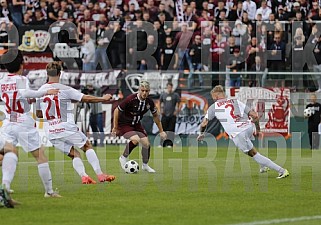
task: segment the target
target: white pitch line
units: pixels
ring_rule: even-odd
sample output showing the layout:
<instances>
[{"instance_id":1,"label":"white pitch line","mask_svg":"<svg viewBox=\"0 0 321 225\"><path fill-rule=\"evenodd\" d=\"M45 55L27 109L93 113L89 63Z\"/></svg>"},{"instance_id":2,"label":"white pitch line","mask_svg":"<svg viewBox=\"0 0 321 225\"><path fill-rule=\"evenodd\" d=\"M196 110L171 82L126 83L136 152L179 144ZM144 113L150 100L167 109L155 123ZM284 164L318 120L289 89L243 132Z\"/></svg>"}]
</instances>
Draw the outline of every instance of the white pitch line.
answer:
<instances>
[{"instance_id":1,"label":"white pitch line","mask_svg":"<svg viewBox=\"0 0 321 225\"><path fill-rule=\"evenodd\" d=\"M307 216L291 218L276 219L270 220L260 221L256 221L247 223L229 224L232 225L264 225L277 224L291 222L307 221L314 220L321 220L321 215L317 215L315 216Z\"/></svg>"}]
</instances>

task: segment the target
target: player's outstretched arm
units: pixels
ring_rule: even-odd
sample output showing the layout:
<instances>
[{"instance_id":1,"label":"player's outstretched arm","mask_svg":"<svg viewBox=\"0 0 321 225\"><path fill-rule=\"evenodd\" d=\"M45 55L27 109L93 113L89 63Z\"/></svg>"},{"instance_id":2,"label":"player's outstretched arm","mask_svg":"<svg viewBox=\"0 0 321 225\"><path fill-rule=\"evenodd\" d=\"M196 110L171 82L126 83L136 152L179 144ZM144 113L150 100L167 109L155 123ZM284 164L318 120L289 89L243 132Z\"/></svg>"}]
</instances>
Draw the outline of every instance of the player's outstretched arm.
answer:
<instances>
[{"instance_id":1,"label":"player's outstretched arm","mask_svg":"<svg viewBox=\"0 0 321 225\"><path fill-rule=\"evenodd\" d=\"M102 97L98 97L90 95L83 95L82 100L81 98L81 102L89 103L93 103L106 102L111 100L112 99L112 95L108 94L107 94Z\"/></svg>"},{"instance_id":2,"label":"player's outstretched arm","mask_svg":"<svg viewBox=\"0 0 321 225\"><path fill-rule=\"evenodd\" d=\"M153 119L157 126L158 127L161 139L166 140L167 136L166 132L164 132L160 119L159 114L158 112L157 112L153 114Z\"/></svg>"},{"instance_id":3,"label":"player's outstretched arm","mask_svg":"<svg viewBox=\"0 0 321 225\"><path fill-rule=\"evenodd\" d=\"M205 116L200 126L200 132L197 138L198 141L202 141L204 138L204 132L206 128L208 123L208 120Z\"/></svg>"},{"instance_id":4,"label":"player's outstretched arm","mask_svg":"<svg viewBox=\"0 0 321 225\"><path fill-rule=\"evenodd\" d=\"M256 133L259 133L260 131L259 121L259 117L257 112L253 110L250 110L248 114L251 118L253 122L255 125L256 129Z\"/></svg>"},{"instance_id":5,"label":"player's outstretched arm","mask_svg":"<svg viewBox=\"0 0 321 225\"><path fill-rule=\"evenodd\" d=\"M40 98L46 95L55 95L59 93L59 89L53 89L37 91L33 90L28 90L24 89L26 90L21 90L20 92L22 96L22 97L27 98Z\"/></svg>"},{"instance_id":6,"label":"player's outstretched arm","mask_svg":"<svg viewBox=\"0 0 321 225\"><path fill-rule=\"evenodd\" d=\"M116 137L118 133L118 124L119 114L119 110L117 107L114 111L113 126L112 133L111 133L113 137Z\"/></svg>"}]
</instances>

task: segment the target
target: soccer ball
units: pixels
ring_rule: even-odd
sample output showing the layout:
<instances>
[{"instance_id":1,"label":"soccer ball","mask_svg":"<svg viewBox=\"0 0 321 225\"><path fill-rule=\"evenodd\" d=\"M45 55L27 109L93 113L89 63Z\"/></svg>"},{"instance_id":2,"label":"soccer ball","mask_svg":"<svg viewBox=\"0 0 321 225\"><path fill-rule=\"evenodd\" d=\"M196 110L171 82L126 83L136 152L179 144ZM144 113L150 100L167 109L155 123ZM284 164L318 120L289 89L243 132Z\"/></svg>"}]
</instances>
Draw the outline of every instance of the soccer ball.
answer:
<instances>
[{"instance_id":1,"label":"soccer ball","mask_svg":"<svg viewBox=\"0 0 321 225\"><path fill-rule=\"evenodd\" d=\"M132 160L131 160L127 162L124 167L125 172L129 174L137 173L139 170L139 165L136 161Z\"/></svg>"},{"instance_id":2,"label":"soccer ball","mask_svg":"<svg viewBox=\"0 0 321 225\"><path fill-rule=\"evenodd\" d=\"M304 111L304 116L306 117L310 117L312 115L312 111L311 108L306 108Z\"/></svg>"}]
</instances>

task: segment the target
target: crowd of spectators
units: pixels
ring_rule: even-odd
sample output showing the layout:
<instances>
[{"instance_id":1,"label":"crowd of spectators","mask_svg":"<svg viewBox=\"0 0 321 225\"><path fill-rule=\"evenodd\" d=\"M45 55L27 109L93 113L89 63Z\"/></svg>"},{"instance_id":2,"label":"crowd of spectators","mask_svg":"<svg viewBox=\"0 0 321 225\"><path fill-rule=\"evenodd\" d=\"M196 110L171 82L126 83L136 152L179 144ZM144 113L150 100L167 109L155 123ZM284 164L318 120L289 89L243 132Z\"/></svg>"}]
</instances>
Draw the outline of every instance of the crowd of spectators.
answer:
<instances>
[{"instance_id":1,"label":"crowd of spectators","mask_svg":"<svg viewBox=\"0 0 321 225\"><path fill-rule=\"evenodd\" d=\"M190 70L188 86L194 86L193 78L198 78L191 72L198 71L273 71L277 72L288 71L321 71L321 27L317 22L321 20L321 1L309 0L247 0L243 1L229 0L189 0L183 1L184 23L178 23L176 15L174 0L49 0L0 0L0 40L1 32L14 24L18 27L28 25L50 25L56 22L71 22L75 24L77 36L73 41L83 46L83 70L107 69L116 68L144 71L149 70ZM264 81L262 73L256 75L232 74L213 75L213 85L217 84L224 79L226 86L261 86ZM283 74L268 77L275 80L275 86L285 86ZM295 76L291 86L301 86L307 82L304 77ZM155 34L145 34L146 27L144 21L152 24ZM146 49L150 49L153 57L137 54ZM203 75L198 75L199 85L203 85ZM100 66L96 67L97 61Z\"/></svg>"}]
</instances>

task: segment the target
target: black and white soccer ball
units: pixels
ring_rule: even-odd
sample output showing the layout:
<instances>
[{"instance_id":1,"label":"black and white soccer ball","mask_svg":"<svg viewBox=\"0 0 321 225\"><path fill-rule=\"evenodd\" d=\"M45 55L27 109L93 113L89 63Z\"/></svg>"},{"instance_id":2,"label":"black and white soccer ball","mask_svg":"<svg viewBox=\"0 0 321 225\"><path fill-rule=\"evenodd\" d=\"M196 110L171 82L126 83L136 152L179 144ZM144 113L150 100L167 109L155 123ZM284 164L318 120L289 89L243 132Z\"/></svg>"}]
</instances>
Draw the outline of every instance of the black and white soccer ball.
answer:
<instances>
[{"instance_id":1,"label":"black and white soccer ball","mask_svg":"<svg viewBox=\"0 0 321 225\"><path fill-rule=\"evenodd\" d=\"M124 169L126 173L131 174L138 173L139 169L139 165L136 161L132 160L129 161L125 164Z\"/></svg>"},{"instance_id":2,"label":"black and white soccer ball","mask_svg":"<svg viewBox=\"0 0 321 225\"><path fill-rule=\"evenodd\" d=\"M311 109L312 108L306 108L304 111L304 116L306 117L310 117L313 113Z\"/></svg>"}]
</instances>

